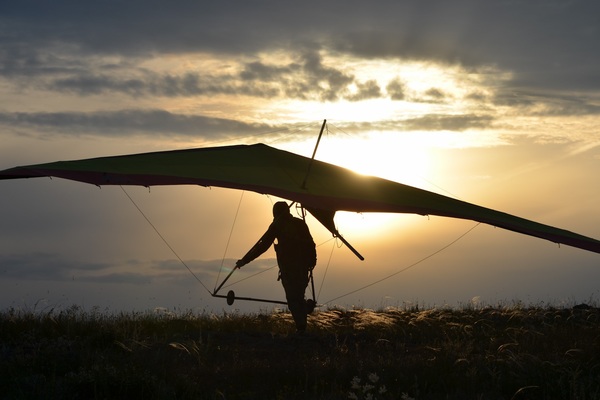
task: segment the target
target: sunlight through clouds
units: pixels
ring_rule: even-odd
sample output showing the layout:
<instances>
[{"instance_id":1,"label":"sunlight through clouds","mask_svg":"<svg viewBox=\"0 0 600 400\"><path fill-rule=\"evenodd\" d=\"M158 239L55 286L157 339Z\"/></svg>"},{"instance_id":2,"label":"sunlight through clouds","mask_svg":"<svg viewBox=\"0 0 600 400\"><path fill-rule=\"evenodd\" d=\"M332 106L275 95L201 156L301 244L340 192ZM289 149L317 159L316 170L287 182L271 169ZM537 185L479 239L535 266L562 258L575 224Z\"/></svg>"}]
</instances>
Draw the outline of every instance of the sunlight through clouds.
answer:
<instances>
[{"instance_id":1,"label":"sunlight through clouds","mask_svg":"<svg viewBox=\"0 0 600 400\"><path fill-rule=\"evenodd\" d=\"M400 121L428 114L436 114L459 115L480 112L487 113L492 105L488 103L488 110L484 106L485 102L489 102L494 96L495 85L501 80L510 78L508 74L503 74L490 67L483 68L480 72L464 69L459 66L416 62L398 59L363 61L323 55L323 65L330 68L341 66L340 71L353 78L352 82L338 92L339 99L325 102L308 99L290 100L278 100L272 104L264 104L263 107L274 107L279 109L286 118L303 121L310 120L321 117L334 121L358 121L371 123L393 120Z\"/></svg>"},{"instance_id":2,"label":"sunlight through clouds","mask_svg":"<svg viewBox=\"0 0 600 400\"><path fill-rule=\"evenodd\" d=\"M426 176L432 162L428 154L428 149L423 141L411 140L410 135L396 135L388 133L371 133L359 138L348 138L344 137L326 138L323 143L323 147L320 151L319 158L347 168L362 174L378 176L388 179L413 185L420 176Z\"/></svg>"}]
</instances>

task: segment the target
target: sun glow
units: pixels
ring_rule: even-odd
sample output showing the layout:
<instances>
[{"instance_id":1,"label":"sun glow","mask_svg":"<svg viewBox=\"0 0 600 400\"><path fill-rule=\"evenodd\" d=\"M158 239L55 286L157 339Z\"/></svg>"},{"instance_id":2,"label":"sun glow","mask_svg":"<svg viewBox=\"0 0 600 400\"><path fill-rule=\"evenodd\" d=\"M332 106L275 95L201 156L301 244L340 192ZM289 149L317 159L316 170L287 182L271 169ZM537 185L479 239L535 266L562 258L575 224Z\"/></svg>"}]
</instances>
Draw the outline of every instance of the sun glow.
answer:
<instances>
[{"instance_id":1,"label":"sun glow","mask_svg":"<svg viewBox=\"0 0 600 400\"><path fill-rule=\"evenodd\" d=\"M317 158L352 170L361 174L377 176L403 183L414 185L423 184L422 177L426 176L431 165L432 161L429 156L429 150L424 142L418 143L410 133L370 133L356 137L349 138L340 136L324 138L317 153Z\"/></svg>"},{"instance_id":2,"label":"sun glow","mask_svg":"<svg viewBox=\"0 0 600 400\"><path fill-rule=\"evenodd\" d=\"M376 176L402 183L423 188L427 186L426 176L433 163L428 147L423 142L411 141L410 135L383 133L371 133L360 137L323 137L316 158L320 160L347 168L361 174ZM384 213L367 213L363 214L344 212L336 213L335 221L339 228L344 230L343 234L350 234L354 237L370 235L390 228L396 219L393 215Z\"/></svg>"},{"instance_id":3,"label":"sun glow","mask_svg":"<svg viewBox=\"0 0 600 400\"><path fill-rule=\"evenodd\" d=\"M288 121L308 121L320 118L326 118L331 121L345 121L376 122L417 118L430 114L458 115L473 112L486 104L484 100L493 97L493 89L497 80L508 79L492 68L476 70L467 70L461 66L394 59L377 59L366 61L322 53L322 67L338 71L351 78L352 82L345 86L336 87L325 79L318 80L308 89L305 97L280 99L275 102L270 101L257 107L257 116L271 118L275 115ZM319 93L324 95L335 89L335 99L319 99Z\"/></svg>"}]
</instances>

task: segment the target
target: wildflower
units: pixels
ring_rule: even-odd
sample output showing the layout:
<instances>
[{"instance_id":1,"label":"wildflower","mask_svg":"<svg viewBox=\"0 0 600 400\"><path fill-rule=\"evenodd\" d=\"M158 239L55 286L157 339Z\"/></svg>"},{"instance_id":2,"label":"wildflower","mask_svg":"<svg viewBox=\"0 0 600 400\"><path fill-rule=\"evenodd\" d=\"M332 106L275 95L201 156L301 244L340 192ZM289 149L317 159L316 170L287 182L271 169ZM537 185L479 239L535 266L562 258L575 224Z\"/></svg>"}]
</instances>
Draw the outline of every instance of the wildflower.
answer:
<instances>
[{"instance_id":1,"label":"wildflower","mask_svg":"<svg viewBox=\"0 0 600 400\"><path fill-rule=\"evenodd\" d=\"M387 392L387 388L383 385L378 385L380 378L376 373L369 373L364 383L362 381L360 377L356 376L351 380L351 390L348 395L348 398L354 400L364 399L365 400L376 400L378 394L380 395ZM405 399L408 400L415 400L413 399Z\"/></svg>"},{"instance_id":2,"label":"wildflower","mask_svg":"<svg viewBox=\"0 0 600 400\"><path fill-rule=\"evenodd\" d=\"M368 392L374 388L374 386L367 383L367 384L364 385L362 389L364 394Z\"/></svg>"}]
</instances>

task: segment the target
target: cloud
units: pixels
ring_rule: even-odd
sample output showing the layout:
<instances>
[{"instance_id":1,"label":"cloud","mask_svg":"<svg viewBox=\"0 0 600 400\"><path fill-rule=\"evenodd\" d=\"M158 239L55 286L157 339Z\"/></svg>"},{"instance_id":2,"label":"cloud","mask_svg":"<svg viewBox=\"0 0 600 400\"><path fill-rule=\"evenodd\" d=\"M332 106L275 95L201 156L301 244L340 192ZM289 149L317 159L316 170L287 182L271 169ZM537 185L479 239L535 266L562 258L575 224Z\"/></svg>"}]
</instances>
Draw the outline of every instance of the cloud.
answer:
<instances>
[{"instance_id":1,"label":"cloud","mask_svg":"<svg viewBox=\"0 0 600 400\"><path fill-rule=\"evenodd\" d=\"M0 126L4 125L14 130L19 128L42 131L60 135L72 135L77 136L86 135L127 137L131 135L154 135L158 137L177 136L201 138L205 140L223 140L236 136L247 136L271 134L276 135L285 134L288 138L293 134L303 134L292 124L285 126L245 123L233 120L176 114L158 110L123 110L125 111L82 113L77 112L57 113L0 113ZM478 114L446 115L442 114L432 114L421 117L387 121L386 120L369 123L347 124L344 129L353 131L378 130L427 130L436 131L440 130L459 131L490 128L495 119L492 115ZM308 135L315 134L309 130Z\"/></svg>"},{"instance_id":2,"label":"cloud","mask_svg":"<svg viewBox=\"0 0 600 400\"><path fill-rule=\"evenodd\" d=\"M346 98L354 101L381 96L381 92L375 80L358 81L351 72L324 64L320 53L313 51L300 51L288 54L295 59L286 63L259 60L250 62L231 61L229 68L222 72L192 71L177 73L154 70L129 62L112 63L91 57L84 61L70 62L70 55L61 59L62 66L52 67L52 62L40 54L23 55L21 60L14 60L11 54L6 54L2 57L5 61L0 73L10 79L7 83L19 90L43 90L80 96L92 96L118 94L139 98L144 97L192 97L222 95L247 96L268 99L290 99L333 101ZM36 60L31 62L24 59Z\"/></svg>"},{"instance_id":3,"label":"cloud","mask_svg":"<svg viewBox=\"0 0 600 400\"><path fill-rule=\"evenodd\" d=\"M140 273L128 272L118 273L114 273L110 273L104 274L97 276L88 276L73 278L73 280L87 282L103 283L120 284L133 284L137 285L144 284L152 284L155 280L153 277L146 274Z\"/></svg>"},{"instance_id":4,"label":"cloud","mask_svg":"<svg viewBox=\"0 0 600 400\"><path fill-rule=\"evenodd\" d=\"M57 254L38 252L24 254L4 254L0 255L0 277L5 278L10 278L39 280L62 281L72 280L74 271L90 273L91 272L96 273L110 268L110 265L101 263L77 263L73 261L64 259Z\"/></svg>"},{"instance_id":5,"label":"cloud","mask_svg":"<svg viewBox=\"0 0 600 400\"><path fill-rule=\"evenodd\" d=\"M85 96L104 94L123 94L137 98L145 96L179 97L206 96L221 94L230 95L245 95L269 98L280 94L279 90L275 87L242 84L237 78L229 75L204 75L192 72L184 73L179 75L169 74L160 74L147 71L135 77L130 77L101 73L94 74L85 72L51 80L46 86L49 90L70 93Z\"/></svg>"},{"instance_id":6,"label":"cloud","mask_svg":"<svg viewBox=\"0 0 600 400\"><path fill-rule=\"evenodd\" d=\"M0 254L0 279L11 279L62 282L74 281L104 283L148 284L159 281L180 284L187 284L190 279L197 279L205 285L213 284L220 273L222 279L229 270L219 272L223 265L234 265L236 261L232 259L222 260L186 260L184 266L181 261L172 259L147 261L141 260L128 260L111 263L105 263L82 262L66 258L59 254L43 252L32 253ZM245 276L259 273L276 265L276 261L272 259L259 259L244 268Z\"/></svg>"},{"instance_id":7,"label":"cloud","mask_svg":"<svg viewBox=\"0 0 600 400\"><path fill-rule=\"evenodd\" d=\"M359 92L349 96L354 100L377 97L380 93L374 81L356 82L352 74L324 64L320 53L308 51L294 55L296 60L284 64L255 61L244 63L232 64L241 72L234 74L227 72L221 74L193 72L186 72L181 74L161 73L138 68L130 71L120 70L113 71L109 74L101 70L95 73L90 71L96 69L93 65L88 69L67 71L63 77L57 77L54 72L46 85L49 90L78 94L83 96L116 93L137 97L146 96L181 97L221 95L237 95L264 98L287 98L309 100L336 101L348 95L350 86L355 83Z\"/></svg>"},{"instance_id":8,"label":"cloud","mask_svg":"<svg viewBox=\"0 0 600 400\"><path fill-rule=\"evenodd\" d=\"M479 129L489 128L494 119L493 117L484 115L437 115L433 114L422 117L404 120L403 123L404 129L409 130L440 131L438 130L459 131L463 131L474 128Z\"/></svg>"},{"instance_id":9,"label":"cloud","mask_svg":"<svg viewBox=\"0 0 600 400\"><path fill-rule=\"evenodd\" d=\"M348 100L353 101L358 101L370 99L378 98L382 97L381 89L376 81L372 79L365 82L356 82L357 89L355 93L345 96Z\"/></svg>"},{"instance_id":10,"label":"cloud","mask_svg":"<svg viewBox=\"0 0 600 400\"><path fill-rule=\"evenodd\" d=\"M406 95L406 88L404 82L397 78L388 83L386 89L392 100L404 100Z\"/></svg>"},{"instance_id":11,"label":"cloud","mask_svg":"<svg viewBox=\"0 0 600 400\"><path fill-rule=\"evenodd\" d=\"M359 1L318 3L320 12L315 15L307 5L271 4L267 8L254 1L210 4L185 1L166 7L160 2L134 0L125 4L111 1L83 6L73 1L59 0L51 5L38 1L2 5L0 16L0 83L29 104L13 101L9 94L4 94L5 109L0 110L0 123L7 132L26 133L31 131L67 135L97 135L119 137L142 134L159 138L198 137L217 140L249 136L286 127L248 123L263 118L265 107L294 100L327 103L359 102L377 98L431 105L430 115L404 122L405 129L464 129L489 127L499 111L504 115L539 116L598 115L600 55L595 51L600 33L594 18L600 6L586 1L554 2L435 1L414 3L383 1L374 6ZM465 85L456 84L455 90L438 82L413 82L414 77L399 68L411 59L421 65L448 66L447 71L459 70ZM364 65L386 62L386 74L370 73ZM50 107L42 99L56 95L58 100ZM455 113L441 107L456 105ZM243 118L241 109L255 113ZM459 94L460 88L471 90L471 94ZM224 104L238 107L230 113ZM231 114L231 119L213 117ZM468 99L467 109L460 108Z\"/></svg>"},{"instance_id":12,"label":"cloud","mask_svg":"<svg viewBox=\"0 0 600 400\"><path fill-rule=\"evenodd\" d=\"M600 35L595 16L600 13L600 4L588 1L554 2L436 1L422 3L383 1L376 5L357 1L313 2L320 12L314 14L311 2L300 5L270 3L268 8L261 3L241 1L226 4L184 1L166 6L161 2L131 1L126 4L112 1L82 5L72 1L59 0L50 4L40 1L27 1L3 5L0 22L0 71L4 76L63 73L83 67L87 58L105 56L138 63L162 55L205 54L254 57L278 51L305 53L303 61L278 67L259 62L247 62L243 77L252 82L266 82L267 77L285 76L302 71L308 85L290 89L286 94L300 99L303 89L314 90L313 84L326 82L331 90L322 90L321 99L336 98L336 90L344 87L352 78L338 68L324 67L317 56L319 51L329 51L353 57L427 61L476 67L491 65L513 72L516 81L529 87L549 86L582 90L598 90L600 86L598 75L600 56L596 50ZM136 94L140 84L149 91L144 78L117 79L107 74L84 75L81 70L77 75L55 81L56 86L94 90L113 87ZM155 92L185 93L186 86L193 93L211 93L207 81L213 77L193 75L176 76L171 84L165 76L155 81ZM271 90L266 90L263 96L272 96ZM215 88L226 89L221 81ZM249 87L249 91L258 91L260 87Z\"/></svg>"},{"instance_id":13,"label":"cloud","mask_svg":"<svg viewBox=\"0 0 600 400\"><path fill-rule=\"evenodd\" d=\"M574 94L569 92L563 93L555 91L517 90L511 90L507 88L498 91L493 97L492 102L495 106L507 106L517 110L523 115L542 116L572 116L595 115L600 114L600 107L598 104L596 95L587 95L583 93Z\"/></svg>"},{"instance_id":14,"label":"cloud","mask_svg":"<svg viewBox=\"0 0 600 400\"><path fill-rule=\"evenodd\" d=\"M339 27L338 35L329 39L335 50L366 58L394 58L422 60L475 67L493 65L513 72L518 80L522 80L532 87L549 86L562 87L566 86L589 90L583 86L580 77L594 75L597 79L586 79L596 91L600 86L597 73L600 56L594 49L600 35L595 16L600 10L600 4L583 1L563 2L512 1L508 2L480 1L462 1L449 3L436 1L423 3L398 2L394 5L387 4L364 13L361 22L355 21L356 15L351 13L347 28Z\"/></svg>"},{"instance_id":15,"label":"cloud","mask_svg":"<svg viewBox=\"0 0 600 400\"><path fill-rule=\"evenodd\" d=\"M0 124L14 130L18 128L40 130L68 135L99 135L122 136L134 134L147 134L161 136L173 136L180 135L201 137L205 139L222 139L232 135L251 135L273 130L271 126L264 124L243 123L239 121L195 115L176 114L161 110L121 110L119 111L73 112L39 112L35 113L15 112L0 112Z\"/></svg>"},{"instance_id":16,"label":"cloud","mask_svg":"<svg viewBox=\"0 0 600 400\"><path fill-rule=\"evenodd\" d=\"M415 102L430 103L445 103L451 100L451 96L450 96L440 89L436 88L429 88L424 92L415 94L410 96L410 100Z\"/></svg>"}]
</instances>

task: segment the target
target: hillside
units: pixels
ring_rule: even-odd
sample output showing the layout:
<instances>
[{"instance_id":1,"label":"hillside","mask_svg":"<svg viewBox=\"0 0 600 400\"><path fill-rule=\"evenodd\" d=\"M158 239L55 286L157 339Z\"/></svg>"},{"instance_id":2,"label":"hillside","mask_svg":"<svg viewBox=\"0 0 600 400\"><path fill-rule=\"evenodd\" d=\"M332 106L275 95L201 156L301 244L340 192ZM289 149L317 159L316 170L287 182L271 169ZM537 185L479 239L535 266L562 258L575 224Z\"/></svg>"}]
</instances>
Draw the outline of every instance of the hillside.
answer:
<instances>
[{"instance_id":1,"label":"hillside","mask_svg":"<svg viewBox=\"0 0 600 400\"><path fill-rule=\"evenodd\" d=\"M255 314L131 313L114 314L83 310L75 307L60 311L33 312L10 309L0 313L0 394L7 399L104 399L133 398L156 399L551 399L600 399L600 308L582 306L573 308L525 307L516 305L509 307L449 309L323 310L310 315L309 332L301 337L293 333L291 318L287 313Z\"/></svg>"}]
</instances>

